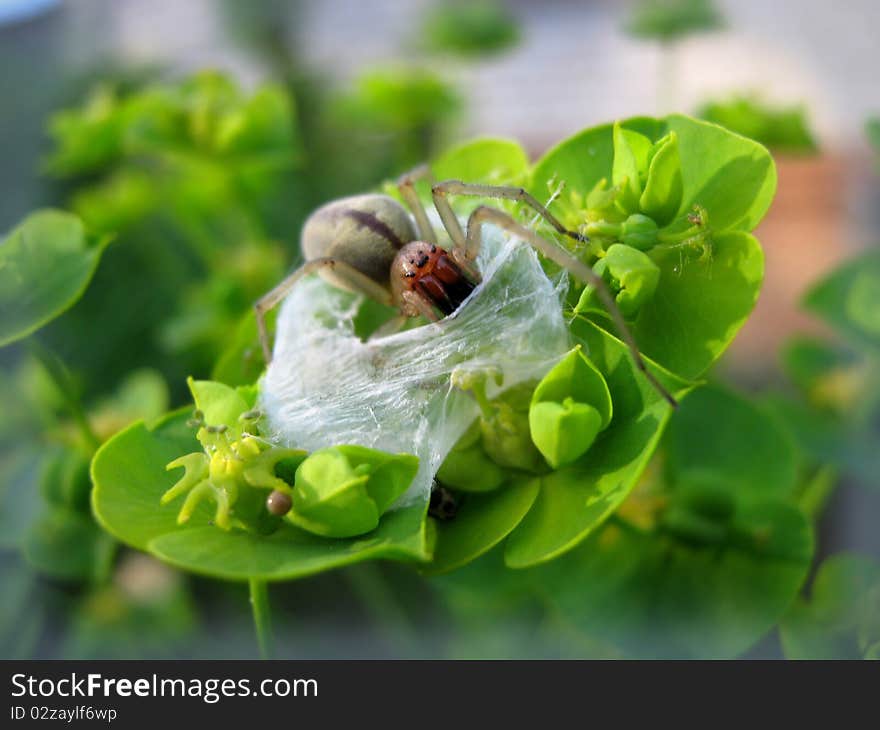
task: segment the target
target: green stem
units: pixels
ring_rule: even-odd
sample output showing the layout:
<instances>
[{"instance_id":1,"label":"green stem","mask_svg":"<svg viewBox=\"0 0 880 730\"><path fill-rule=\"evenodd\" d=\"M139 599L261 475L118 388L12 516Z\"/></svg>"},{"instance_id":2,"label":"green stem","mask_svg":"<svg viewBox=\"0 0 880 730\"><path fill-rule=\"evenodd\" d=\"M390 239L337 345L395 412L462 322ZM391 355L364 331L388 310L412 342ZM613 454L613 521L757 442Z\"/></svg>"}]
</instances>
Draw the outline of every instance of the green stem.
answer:
<instances>
[{"instance_id":1,"label":"green stem","mask_svg":"<svg viewBox=\"0 0 880 730\"><path fill-rule=\"evenodd\" d=\"M266 581L252 578L249 581L249 595L260 656L263 660L271 658L273 645L270 608Z\"/></svg>"},{"instance_id":2,"label":"green stem","mask_svg":"<svg viewBox=\"0 0 880 730\"><path fill-rule=\"evenodd\" d=\"M91 426L79 398L76 394L73 380L67 367L57 354L35 338L30 339L30 349L54 384L76 426L88 448L94 453L100 445L100 441Z\"/></svg>"},{"instance_id":3,"label":"green stem","mask_svg":"<svg viewBox=\"0 0 880 730\"><path fill-rule=\"evenodd\" d=\"M494 415L494 410L491 403L486 394L486 384L484 380L474 384L472 388L472 392L479 407L484 419L491 420Z\"/></svg>"}]
</instances>

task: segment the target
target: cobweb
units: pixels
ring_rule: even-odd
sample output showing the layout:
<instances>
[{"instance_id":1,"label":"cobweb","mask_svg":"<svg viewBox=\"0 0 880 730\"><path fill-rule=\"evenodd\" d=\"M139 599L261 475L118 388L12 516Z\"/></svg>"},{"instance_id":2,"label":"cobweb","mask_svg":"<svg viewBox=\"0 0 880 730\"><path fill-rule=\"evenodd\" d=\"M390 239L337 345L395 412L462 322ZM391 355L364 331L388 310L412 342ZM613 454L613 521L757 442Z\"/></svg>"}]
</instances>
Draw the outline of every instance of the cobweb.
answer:
<instances>
[{"instance_id":1,"label":"cobweb","mask_svg":"<svg viewBox=\"0 0 880 730\"><path fill-rule=\"evenodd\" d=\"M570 346L561 305L565 282L552 282L544 272L532 248L498 229L486 226L478 264L484 279L455 313L439 322L364 341L354 334L353 320L363 297L337 289L316 275L301 282L284 301L278 318L273 359L262 381L261 402L273 440L288 446L310 450L341 444L356 444L396 453L403 452L418 455L421 465L412 485L396 507L428 497L433 477L445 457L479 412L473 397L451 385L451 374L494 369L503 375L502 383L489 389L490 396L520 382L542 377Z\"/></svg>"}]
</instances>

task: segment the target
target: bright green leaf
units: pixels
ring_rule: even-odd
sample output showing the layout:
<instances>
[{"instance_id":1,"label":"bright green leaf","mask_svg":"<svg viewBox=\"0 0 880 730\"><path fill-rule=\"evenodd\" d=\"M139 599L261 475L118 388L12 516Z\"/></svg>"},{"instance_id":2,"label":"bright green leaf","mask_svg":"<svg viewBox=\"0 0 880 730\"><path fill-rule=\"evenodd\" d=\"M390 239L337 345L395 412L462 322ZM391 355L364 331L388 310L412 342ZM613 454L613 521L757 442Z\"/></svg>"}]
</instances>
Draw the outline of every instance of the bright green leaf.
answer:
<instances>
[{"instance_id":1,"label":"bright green leaf","mask_svg":"<svg viewBox=\"0 0 880 730\"><path fill-rule=\"evenodd\" d=\"M100 448L92 463L93 492L92 499L94 513L103 527L120 540L183 569L210 576L235 580L258 578L269 580L293 579L367 559L426 560L428 556L425 527L425 505L419 504L385 513L377 529L366 535L350 539L329 539L312 535L286 523L268 537L244 531L223 531L212 525L213 510L206 504L199 506L186 526L177 526L176 511L159 507L160 496L173 485L177 477L165 470L165 464L183 454L201 449L187 424L188 411L169 415L151 429L142 424L135 424L113 437Z\"/></svg>"},{"instance_id":2,"label":"bright green leaf","mask_svg":"<svg viewBox=\"0 0 880 730\"><path fill-rule=\"evenodd\" d=\"M639 200L642 194L642 189L640 179L642 172L646 170L651 147L651 141L643 135L623 128L619 123L615 123L613 129L614 154L611 179L614 185L620 187L622 192L618 201L623 213L636 213L639 209Z\"/></svg>"},{"instance_id":3,"label":"bright green leaf","mask_svg":"<svg viewBox=\"0 0 880 730\"><path fill-rule=\"evenodd\" d=\"M752 231L768 211L776 190L777 178L774 160L767 150L758 143L730 132L716 125L681 115L670 115L665 121L667 130L677 134L683 186L682 204L679 212L689 211L695 204L708 210L711 229L717 233L729 230Z\"/></svg>"},{"instance_id":4,"label":"bright green leaf","mask_svg":"<svg viewBox=\"0 0 880 730\"><path fill-rule=\"evenodd\" d=\"M756 239L748 233L729 232L712 236L709 256L693 260L675 250L651 253L661 272L659 283L649 305L641 307L638 317L631 327L642 353L684 378L697 378L722 354L745 322L755 305L763 278L763 253Z\"/></svg>"},{"instance_id":5,"label":"bright green leaf","mask_svg":"<svg viewBox=\"0 0 880 730\"><path fill-rule=\"evenodd\" d=\"M655 150L648 169L646 182L639 201L639 208L643 213L651 218L661 227L671 223L680 207L683 191L681 164L678 149L678 138L674 131L657 143L659 147Z\"/></svg>"},{"instance_id":6,"label":"bright green leaf","mask_svg":"<svg viewBox=\"0 0 880 730\"><path fill-rule=\"evenodd\" d=\"M522 178L528 173L529 161L525 151L516 141L500 138L487 137L474 139L448 149L431 163L431 169L436 180L457 179L470 183L509 185Z\"/></svg>"},{"instance_id":7,"label":"bright green leaf","mask_svg":"<svg viewBox=\"0 0 880 730\"><path fill-rule=\"evenodd\" d=\"M600 430L607 426L612 417L612 403L607 384L602 376L577 347L552 368L536 387L532 397L529 413L529 426L532 440L553 468L567 465L575 461L591 447Z\"/></svg>"},{"instance_id":8,"label":"bright green leaf","mask_svg":"<svg viewBox=\"0 0 880 730\"><path fill-rule=\"evenodd\" d=\"M214 381L199 381L189 378L188 384L194 400L196 408L204 414L204 421L206 425L236 427L239 422L239 417L248 410L249 404L239 391L225 384Z\"/></svg>"},{"instance_id":9,"label":"bright green leaf","mask_svg":"<svg viewBox=\"0 0 880 730\"><path fill-rule=\"evenodd\" d=\"M505 557L508 566L521 568L551 559L574 547L613 513L634 486L655 449L671 410L668 404L636 369L625 346L619 341L586 321L579 319L575 323L578 336L585 344L591 360L606 379L614 405L614 415L609 427L600 434L590 451L576 465L541 477L541 489L533 507L507 541ZM674 393L685 394L688 384L649 364L662 383Z\"/></svg>"}]
</instances>

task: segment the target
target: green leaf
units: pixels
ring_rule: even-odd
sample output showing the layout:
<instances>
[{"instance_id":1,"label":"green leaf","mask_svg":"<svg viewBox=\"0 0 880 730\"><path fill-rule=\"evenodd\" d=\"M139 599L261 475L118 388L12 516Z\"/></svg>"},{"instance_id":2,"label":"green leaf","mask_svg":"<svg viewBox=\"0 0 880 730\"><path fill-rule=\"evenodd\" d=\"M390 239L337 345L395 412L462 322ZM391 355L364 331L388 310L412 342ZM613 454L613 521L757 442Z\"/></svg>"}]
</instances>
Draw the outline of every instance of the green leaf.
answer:
<instances>
[{"instance_id":1,"label":"green leaf","mask_svg":"<svg viewBox=\"0 0 880 730\"><path fill-rule=\"evenodd\" d=\"M671 115L665 119L666 130L677 134L683 187L682 202L679 213L690 210L696 204L708 210L711 229L716 233L729 230L752 231L767 212L775 194L777 179L774 161L767 149L758 143L730 132L716 125L681 115Z\"/></svg>"},{"instance_id":2,"label":"green leaf","mask_svg":"<svg viewBox=\"0 0 880 730\"><path fill-rule=\"evenodd\" d=\"M763 256L757 241L746 233L760 221L769 206L776 188L776 171L769 153L760 145L711 124L675 114L663 120L636 118L619 123L620 136L628 129L656 142L672 132L676 135L681 166L681 198L674 224L653 234L647 232L637 248L659 241L649 253L662 272L651 307L643 307L632 329L643 352L664 367L686 378L695 378L720 356L753 308L763 276ZM562 184L566 187L549 206L571 229L588 224L584 202L595 188L614 174L614 129L607 125L581 132L549 151L534 167L528 187L535 196L544 200ZM613 218L606 221L589 220L588 228L616 230L619 235L631 235ZM686 220L698 205L700 224ZM593 317L607 325L607 318L598 312ZM683 231L685 224L694 228L693 236Z\"/></svg>"},{"instance_id":3,"label":"green leaf","mask_svg":"<svg viewBox=\"0 0 880 730\"><path fill-rule=\"evenodd\" d=\"M587 197L602 180L611 180L614 158L613 125L608 124L584 130L554 146L538 160L532 169L528 188L538 200L545 201L564 183L565 189L550 205L550 210L558 215L571 227L576 227L584 222L579 215L581 211L571 203L571 192ZM632 130L650 139L662 137L662 122L647 118L633 118L620 123L621 128Z\"/></svg>"},{"instance_id":4,"label":"green leaf","mask_svg":"<svg viewBox=\"0 0 880 730\"><path fill-rule=\"evenodd\" d=\"M791 495L795 487L797 462L795 446L789 435L778 427L770 415L740 396L716 386L708 386L696 390L685 399L671 419L665 444L669 468L677 481L694 483L703 482L726 484L733 488L738 496L752 495L765 497L771 495L783 497Z\"/></svg>"},{"instance_id":5,"label":"green leaf","mask_svg":"<svg viewBox=\"0 0 880 730\"><path fill-rule=\"evenodd\" d=\"M92 277L109 239L93 240L87 235L80 220L76 216L56 210L43 210L32 214L8 234L0 245L0 346L19 340L48 323L68 309L81 297Z\"/></svg>"},{"instance_id":6,"label":"green leaf","mask_svg":"<svg viewBox=\"0 0 880 730\"><path fill-rule=\"evenodd\" d=\"M739 506L734 520L740 537L718 544L700 546L617 523L607 525L575 551L547 565L537 577L543 582L549 599L558 606L564 616L588 634L597 634L621 647L628 655L639 657L684 658L722 658L739 656L769 631L789 607L808 572L813 550L812 532L806 519L797 508L774 500Z\"/></svg>"},{"instance_id":7,"label":"green leaf","mask_svg":"<svg viewBox=\"0 0 880 730\"><path fill-rule=\"evenodd\" d=\"M471 183L494 184L510 184L525 177L529 167L529 162L526 152L517 141L501 138L484 137L473 139L448 149L431 163L431 169L435 178L439 180L454 178Z\"/></svg>"},{"instance_id":8,"label":"green leaf","mask_svg":"<svg viewBox=\"0 0 880 730\"><path fill-rule=\"evenodd\" d=\"M529 413L530 432L533 441L552 468L556 469L571 464L584 454L593 444L602 427L602 417L598 410L589 404L579 403L569 397L560 402L541 402L533 405Z\"/></svg>"},{"instance_id":9,"label":"green leaf","mask_svg":"<svg viewBox=\"0 0 880 730\"><path fill-rule=\"evenodd\" d=\"M238 425L240 415L249 409L249 404L239 391L223 383L212 381L199 381L189 378L187 381L195 403L196 409L201 411L204 415L204 423L211 426L223 426L234 427Z\"/></svg>"},{"instance_id":10,"label":"green leaf","mask_svg":"<svg viewBox=\"0 0 880 730\"><path fill-rule=\"evenodd\" d=\"M102 526L123 542L183 569L205 575L233 580L256 578L271 580L293 579L367 559L425 560L429 558L425 527L425 505L419 504L385 513L376 531L351 539L331 539L315 536L286 523L268 537L237 530L223 531L210 524L214 512L206 502L200 505L185 526L178 526L176 511L159 507L160 496L176 481L176 476L165 470L165 465L181 455L201 449L187 424L188 410L171 414L150 429L141 422L120 432L101 447L92 462L93 510Z\"/></svg>"},{"instance_id":11,"label":"green leaf","mask_svg":"<svg viewBox=\"0 0 880 730\"><path fill-rule=\"evenodd\" d=\"M371 68L355 80L355 90L337 103L337 114L346 116L362 128L385 129L399 133L423 128L455 115L461 105L461 100L455 89L435 73L411 65L386 68Z\"/></svg>"},{"instance_id":12,"label":"green leaf","mask_svg":"<svg viewBox=\"0 0 880 730\"><path fill-rule=\"evenodd\" d=\"M573 466L541 477L541 489L533 507L507 541L505 559L510 567L522 568L554 558L581 542L621 504L644 470L658 442L671 410L668 404L635 368L627 350L621 342L583 319L577 319L573 324L576 334L584 343L593 363L606 379L614 406L614 416L608 428L601 433L585 456ZM685 393L689 385L649 363L654 373L672 393Z\"/></svg>"},{"instance_id":13,"label":"green leaf","mask_svg":"<svg viewBox=\"0 0 880 730\"><path fill-rule=\"evenodd\" d=\"M880 647L880 562L865 556L842 553L826 559L822 564L813 582L810 600L800 599L783 620L780 627L782 643L786 657L792 659L850 659L877 658Z\"/></svg>"},{"instance_id":14,"label":"green leaf","mask_svg":"<svg viewBox=\"0 0 880 730\"><path fill-rule=\"evenodd\" d=\"M515 141L502 138L483 137L470 140L448 149L431 163L431 172L435 181L454 179L473 184L500 185L513 185L522 184L528 175L529 159L524 149ZM506 201L465 196L450 196L449 201L459 216L466 216L482 203L497 207L512 208L513 204ZM418 181L415 186L427 208L433 209L430 182Z\"/></svg>"},{"instance_id":15,"label":"green leaf","mask_svg":"<svg viewBox=\"0 0 880 730\"><path fill-rule=\"evenodd\" d=\"M447 572L465 565L491 549L506 537L520 522L532 506L538 493L540 483L538 479L518 479L489 494L474 494L462 496L458 510L454 519L436 522L437 538L432 562L425 567L424 571L431 574Z\"/></svg>"},{"instance_id":16,"label":"green leaf","mask_svg":"<svg viewBox=\"0 0 880 730\"><path fill-rule=\"evenodd\" d=\"M829 324L855 344L875 350L880 348L880 252L870 251L840 267L809 290L804 299L804 304L807 309L820 316Z\"/></svg>"},{"instance_id":17,"label":"green leaf","mask_svg":"<svg viewBox=\"0 0 880 730\"><path fill-rule=\"evenodd\" d=\"M581 346L576 346L553 367L536 386L532 398L532 404L550 401L561 401L569 396L579 403L591 403L600 414L602 428L607 426L612 417L612 401L607 382L600 372L584 353Z\"/></svg>"},{"instance_id":18,"label":"green leaf","mask_svg":"<svg viewBox=\"0 0 880 730\"><path fill-rule=\"evenodd\" d=\"M532 440L553 468L569 465L585 453L592 445L599 432L609 424L612 414L612 403L607 384L602 376L583 354L580 347L576 347L549 371L536 387L532 397L529 413L529 426Z\"/></svg>"},{"instance_id":19,"label":"green leaf","mask_svg":"<svg viewBox=\"0 0 880 730\"><path fill-rule=\"evenodd\" d=\"M755 305L763 278L763 253L756 239L748 233L729 232L712 236L710 257L703 260L690 260L674 250L652 251L652 257L661 270L660 279L649 306L641 307L638 318L632 325L633 334L643 354L682 377L693 379L701 375L726 349L748 317Z\"/></svg>"},{"instance_id":20,"label":"green leaf","mask_svg":"<svg viewBox=\"0 0 880 730\"><path fill-rule=\"evenodd\" d=\"M647 179L638 206L641 211L655 221L659 227L671 223L679 209L683 193L683 186L677 134L672 132L661 140L651 159L647 174Z\"/></svg>"},{"instance_id":21,"label":"green leaf","mask_svg":"<svg viewBox=\"0 0 880 730\"><path fill-rule=\"evenodd\" d=\"M664 119L632 118L619 123L620 130L632 131L656 141L673 131L677 137L682 179L682 195L678 215L691 210L695 204L707 209L712 232L718 233L729 230L751 231L763 217L769 207L776 189L776 170L771 156L763 146L713 124L681 115L672 115ZM612 179L614 160L613 126L604 125L580 132L548 151L533 167L529 189L540 199L546 199L558 182L564 182L567 190L550 207L564 219L573 212L568 201L570 191L587 196L602 179ZM568 219L569 226L576 226L584 222Z\"/></svg>"},{"instance_id":22,"label":"green leaf","mask_svg":"<svg viewBox=\"0 0 880 730\"><path fill-rule=\"evenodd\" d=\"M235 325L225 348L221 353L211 372L211 379L235 386L255 383L265 368L263 357L259 342L255 317L252 313L248 313Z\"/></svg>"}]
</instances>

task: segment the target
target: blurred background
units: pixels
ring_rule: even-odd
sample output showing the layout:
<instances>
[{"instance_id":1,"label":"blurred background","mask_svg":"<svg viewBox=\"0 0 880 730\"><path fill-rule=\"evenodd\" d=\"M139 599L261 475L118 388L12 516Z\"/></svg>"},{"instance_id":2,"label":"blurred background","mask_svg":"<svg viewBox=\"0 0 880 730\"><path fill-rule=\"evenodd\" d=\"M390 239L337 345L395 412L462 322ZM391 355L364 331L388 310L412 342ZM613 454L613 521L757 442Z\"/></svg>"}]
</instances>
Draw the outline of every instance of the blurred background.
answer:
<instances>
[{"instance_id":1,"label":"blurred background","mask_svg":"<svg viewBox=\"0 0 880 730\"><path fill-rule=\"evenodd\" d=\"M639 17L634 3L608 0L516 0L462 3L414 0L231 1L227 0L0 0L0 230L8 230L35 207L72 208L95 230L113 231L131 246L110 248L93 287L78 306L48 329L45 337L76 374L83 401L102 404L107 434L134 417L147 417L188 400L182 386L187 373L208 373L222 351L221 343L252 301L297 261L299 228L307 213L326 200L373 187L456 141L479 135L512 136L534 156L583 127L627 116L682 112L712 119L766 143L777 159L780 181L777 199L757 233L766 251L766 281L757 310L718 369L747 389L778 380L780 345L793 333L833 336L798 308L803 291L836 264L880 242L880 176L865 121L880 112L876 65L880 5L875 1L719 0L705 17L706 3L694 2L686 19L668 28ZM244 589L183 577L140 555L127 554L117 566L113 587L84 594L74 574L40 576L8 564L2 621L18 627L3 654L33 656L149 655L248 656L252 651L249 617L241 612ZM433 610L428 588L402 567L346 570L278 589L280 603L301 625L291 642L299 656L374 656L406 654L398 640L413 611ZM120 154L113 137L158 86L187 103L224 104L265 121L273 163L254 168L241 157L218 158L209 165L144 144L134 156ZM843 485L833 496L822 529L822 552L853 549L880 554L880 492ZM20 348L0 352L7 392L26 393L14 433L36 432L59 406ZM6 471L9 484L38 478L45 466L22 458ZM282 110L270 96L258 110L244 102L266 83L290 102ZM207 269L204 247L227 246L227 270ZM166 288L141 292L136 285L145 267L160 272ZM350 615L362 601L369 606L373 632L361 631ZM114 310L99 346L89 339L97 315ZM116 281L115 295L101 294L100 281ZM22 617L36 594L43 609ZM205 638L219 630L226 638L222 647ZM139 610L135 623L109 620ZM161 611L143 597L164 595ZM167 263L178 249L187 252L182 262ZM4 520L17 522L6 500ZM74 616L72 630L56 616Z\"/></svg>"}]
</instances>

